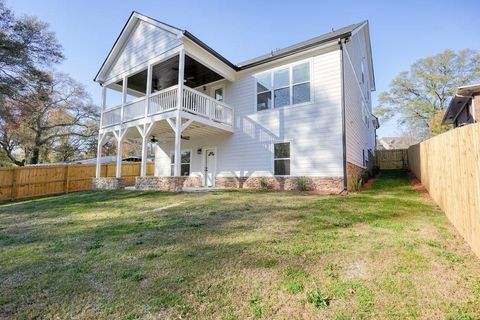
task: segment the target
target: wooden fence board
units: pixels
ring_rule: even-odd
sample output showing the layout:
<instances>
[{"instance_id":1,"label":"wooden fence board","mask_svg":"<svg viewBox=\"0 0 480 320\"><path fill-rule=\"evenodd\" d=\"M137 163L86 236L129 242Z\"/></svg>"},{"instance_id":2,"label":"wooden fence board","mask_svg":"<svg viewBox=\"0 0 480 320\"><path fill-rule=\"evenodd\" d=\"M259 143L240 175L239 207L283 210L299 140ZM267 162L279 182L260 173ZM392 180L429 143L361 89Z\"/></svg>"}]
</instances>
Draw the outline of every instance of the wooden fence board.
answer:
<instances>
[{"instance_id":1,"label":"wooden fence board","mask_svg":"<svg viewBox=\"0 0 480 320\"><path fill-rule=\"evenodd\" d=\"M458 231L470 245L475 253L480 257L480 124L474 124L455 129L413 146L408 149L409 168L423 184L432 198L440 207Z\"/></svg>"},{"instance_id":2,"label":"wooden fence board","mask_svg":"<svg viewBox=\"0 0 480 320\"><path fill-rule=\"evenodd\" d=\"M34 166L7 168L0 168L0 201L20 199L41 196L88 190L92 188L92 180L95 176L96 172L96 164L71 164L69 165L56 165ZM140 175L140 163L136 162L124 162L122 165L122 177L125 178L127 187L135 184L135 177ZM101 176L115 177L116 173L116 164L103 164L101 168ZM154 167L154 163L147 163L147 175L153 175Z\"/></svg>"},{"instance_id":3,"label":"wooden fence board","mask_svg":"<svg viewBox=\"0 0 480 320\"><path fill-rule=\"evenodd\" d=\"M395 149L393 150L376 150L375 161L376 165L382 170L399 169L408 169L408 154L407 149Z\"/></svg>"}]
</instances>

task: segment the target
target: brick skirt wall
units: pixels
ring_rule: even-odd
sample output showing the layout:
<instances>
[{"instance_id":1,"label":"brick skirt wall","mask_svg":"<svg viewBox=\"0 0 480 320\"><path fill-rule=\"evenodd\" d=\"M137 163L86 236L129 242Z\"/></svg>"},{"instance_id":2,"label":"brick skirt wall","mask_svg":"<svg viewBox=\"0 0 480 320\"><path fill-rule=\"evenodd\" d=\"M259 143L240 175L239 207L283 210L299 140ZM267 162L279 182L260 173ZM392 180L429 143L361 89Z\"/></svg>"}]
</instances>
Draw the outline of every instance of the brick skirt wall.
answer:
<instances>
[{"instance_id":1,"label":"brick skirt wall","mask_svg":"<svg viewBox=\"0 0 480 320\"><path fill-rule=\"evenodd\" d=\"M352 181L359 179L366 170L365 169L358 166L349 162L347 162L347 182L348 188L350 191Z\"/></svg>"},{"instance_id":2,"label":"brick skirt wall","mask_svg":"<svg viewBox=\"0 0 480 320\"><path fill-rule=\"evenodd\" d=\"M93 178L92 185L93 190L109 190L124 189L126 184L124 178L108 177L101 177L99 178Z\"/></svg>"},{"instance_id":3,"label":"brick skirt wall","mask_svg":"<svg viewBox=\"0 0 480 320\"><path fill-rule=\"evenodd\" d=\"M215 184L216 188L247 189L260 190L262 189L284 191L293 191L301 189L299 184L303 184L306 190L324 194L337 194L343 191L343 178L339 177L298 177L287 176L283 177L247 177L243 178L231 177L216 177ZM140 190L154 190L175 192L181 191L187 187L202 187L202 177L179 177L163 176L155 177L149 176L147 177L136 177L135 189Z\"/></svg>"},{"instance_id":4,"label":"brick skirt wall","mask_svg":"<svg viewBox=\"0 0 480 320\"><path fill-rule=\"evenodd\" d=\"M299 190L299 181L305 185L307 191L312 191L327 194L337 194L343 191L343 178L339 177L304 177L286 176L282 177L278 176L279 177L244 177L240 178L234 177L216 177L216 188L228 188L251 189L259 190L263 189L283 191L290 191Z\"/></svg>"},{"instance_id":5,"label":"brick skirt wall","mask_svg":"<svg viewBox=\"0 0 480 320\"><path fill-rule=\"evenodd\" d=\"M182 191L184 187L200 187L202 184L201 177L168 176L148 176L146 177L136 177L135 188L137 190L147 190L170 191L172 192L177 191Z\"/></svg>"}]
</instances>

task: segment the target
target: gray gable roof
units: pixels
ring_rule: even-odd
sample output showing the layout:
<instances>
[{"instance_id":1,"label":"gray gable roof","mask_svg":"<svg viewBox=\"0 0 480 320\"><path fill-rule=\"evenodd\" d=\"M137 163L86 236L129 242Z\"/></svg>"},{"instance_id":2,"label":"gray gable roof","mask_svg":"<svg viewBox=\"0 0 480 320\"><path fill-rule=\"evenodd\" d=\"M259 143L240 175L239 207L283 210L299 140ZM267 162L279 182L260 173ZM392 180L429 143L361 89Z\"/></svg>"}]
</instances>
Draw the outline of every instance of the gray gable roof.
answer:
<instances>
[{"instance_id":1,"label":"gray gable roof","mask_svg":"<svg viewBox=\"0 0 480 320\"><path fill-rule=\"evenodd\" d=\"M328 42L335 40L346 38L350 36L354 30L366 23L368 21L362 21L362 22L350 25L342 28L310 39L272 52L252 59L247 60L236 65L241 69L246 69L252 67L275 60L319 45Z\"/></svg>"},{"instance_id":2,"label":"gray gable roof","mask_svg":"<svg viewBox=\"0 0 480 320\"><path fill-rule=\"evenodd\" d=\"M244 70L253 67L279 59L314 47L331 41L350 37L353 31L366 23L366 20L359 23L353 24L308 40L287 47L237 64L234 64L220 54L195 36L187 30L178 28L137 12L133 11L116 40L110 51L96 75L94 81L97 81L100 73L107 63L108 60L122 36L127 26L134 16L141 16L153 20L170 28L174 29L204 49L231 68L236 71Z\"/></svg>"}]
</instances>

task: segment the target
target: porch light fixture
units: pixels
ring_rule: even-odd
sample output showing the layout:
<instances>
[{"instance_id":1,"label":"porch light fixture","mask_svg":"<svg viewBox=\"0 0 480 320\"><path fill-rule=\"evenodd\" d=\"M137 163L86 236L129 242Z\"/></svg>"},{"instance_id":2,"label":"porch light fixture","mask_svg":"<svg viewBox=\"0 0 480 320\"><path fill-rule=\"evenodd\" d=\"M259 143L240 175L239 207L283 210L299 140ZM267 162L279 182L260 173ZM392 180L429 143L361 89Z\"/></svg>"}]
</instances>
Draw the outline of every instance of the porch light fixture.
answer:
<instances>
[{"instance_id":1,"label":"porch light fixture","mask_svg":"<svg viewBox=\"0 0 480 320\"><path fill-rule=\"evenodd\" d=\"M200 155L202 154L202 148L198 148L200 149L197 149L197 154Z\"/></svg>"}]
</instances>

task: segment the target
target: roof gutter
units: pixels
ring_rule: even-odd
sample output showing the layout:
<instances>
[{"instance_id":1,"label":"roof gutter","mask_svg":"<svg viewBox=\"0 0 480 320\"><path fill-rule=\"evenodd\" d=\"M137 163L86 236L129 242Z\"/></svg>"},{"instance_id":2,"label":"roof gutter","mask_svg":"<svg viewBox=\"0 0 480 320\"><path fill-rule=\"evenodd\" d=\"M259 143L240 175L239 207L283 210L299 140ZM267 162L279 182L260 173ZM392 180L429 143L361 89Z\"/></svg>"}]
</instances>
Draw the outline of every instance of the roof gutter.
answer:
<instances>
[{"instance_id":1,"label":"roof gutter","mask_svg":"<svg viewBox=\"0 0 480 320\"><path fill-rule=\"evenodd\" d=\"M198 38L186 30L182 30L183 35L185 36L201 47L208 52L227 65L234 70L237 71L239 70L239 67L235 65L229 61L213 49Z\"/></svg>"},{"instance_id":2,"label":"roof gutter","mask_svg":"<svg viewBox=\"0 0 480 320\"><path fill-rule=\"evenodd\" d=\"M351 32L347 32L340 35L330 38L323 39L309 44L293 50L288 51L284 53L276 55L274 54L270 57L248 64L239 67L239 70L243 70L261 65L272 61L293 55L306 51L312 48L322 44L336 40L340 41L351 36L352 34Z\"/></svg>"}]
</instances>

